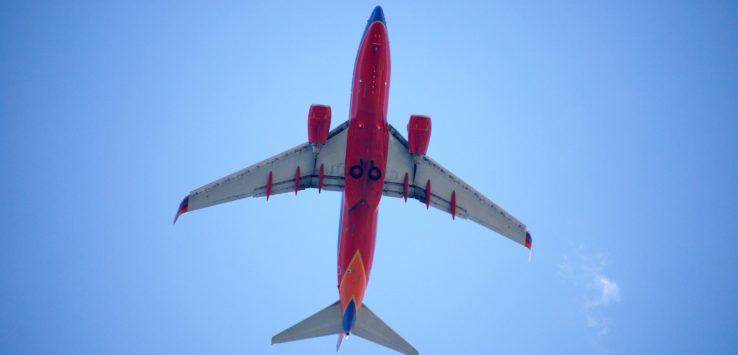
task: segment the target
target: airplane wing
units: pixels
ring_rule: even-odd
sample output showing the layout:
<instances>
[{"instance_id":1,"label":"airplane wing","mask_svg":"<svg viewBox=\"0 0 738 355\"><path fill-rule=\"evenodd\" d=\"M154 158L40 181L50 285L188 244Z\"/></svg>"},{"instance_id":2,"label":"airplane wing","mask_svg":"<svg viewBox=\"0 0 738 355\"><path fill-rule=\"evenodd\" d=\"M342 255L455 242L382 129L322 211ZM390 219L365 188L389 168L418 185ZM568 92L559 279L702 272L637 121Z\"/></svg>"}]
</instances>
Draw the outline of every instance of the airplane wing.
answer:
<instances>
[{"instance_id":1,"label":"airplane wing","mask_svg":"<svg viewBox=\"0 0 738 355\"><path fill-rule=\"evenodd\" d=\"M349 122L348 120L330 132L326 144L319 149L308 143L303 144L236 172L192 191L182 202L174 221L183 213L247 197L269 197L273 195L301 190L308 188L316 188L327 190L340 191L344 190L344 170L346 145Z\"/></svg>"},{"instance_id":2,"label":"airplane wing","mask_svg":"<svg viewBox=\"0 0 738 355\"><path fill-rule=\"evenodd\" d=\"M526 226L483 195L429 157L424 155L420 156L414 156L410 154L407 141L394 127L390 126L389 152L385 177L384 196L404 198L414 198L426 204L451 214L455 217L469 219L486 227L530 249L532 245L532 240Z\"/></svg>"}]
</instances>

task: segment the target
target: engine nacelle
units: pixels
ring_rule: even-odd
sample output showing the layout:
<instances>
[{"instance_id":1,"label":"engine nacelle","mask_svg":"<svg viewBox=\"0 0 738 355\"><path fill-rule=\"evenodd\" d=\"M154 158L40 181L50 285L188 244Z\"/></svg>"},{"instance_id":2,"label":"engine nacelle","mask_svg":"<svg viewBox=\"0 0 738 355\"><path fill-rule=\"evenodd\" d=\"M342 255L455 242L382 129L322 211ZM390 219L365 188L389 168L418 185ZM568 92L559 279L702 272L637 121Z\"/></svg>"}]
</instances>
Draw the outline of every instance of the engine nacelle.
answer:
<instances>
[{"instance_id":1,"label":"engine nacelle","mask_svg":"<svg viewBox=\"0 0 738 355\"><path fill-rule=\"evenodd\" d=\"M421 155L425 155L427 152L431 135L432 126L430 117L418 115L411 115L408 125L408 132L409 150L411 154Z\"/></svg>"},{"instance_id":2,"label":"engine nacelle","mask_svg":"<svg viewBox=\"0 0 738 355\"><path fill-rule=\"evenodd\" d=\"M308 118L308 133L309 143L317 145L325 145L328 137L331 121L331 107L324 105L311 105L310 108Z\"/></svg>"}]
</instances>

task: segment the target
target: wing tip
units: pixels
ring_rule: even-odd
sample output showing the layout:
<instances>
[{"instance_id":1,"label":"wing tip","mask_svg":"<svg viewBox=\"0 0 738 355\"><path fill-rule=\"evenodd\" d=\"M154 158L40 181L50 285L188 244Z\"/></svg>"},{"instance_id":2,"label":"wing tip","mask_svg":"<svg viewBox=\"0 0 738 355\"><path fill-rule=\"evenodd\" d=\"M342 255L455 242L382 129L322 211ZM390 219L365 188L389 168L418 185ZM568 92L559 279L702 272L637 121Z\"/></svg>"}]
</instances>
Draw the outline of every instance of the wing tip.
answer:
<instances>
[{"instance_id":1,"label":"wing tip","mask_svg":"<svg viewBox=\"0 0 738 355\"><path fill-rule=\"evenodd\" d=\"M532 239L530 233L526 231L526 237L524 246L530 250L532 250Z\"/></svg>"},{"instance_id":2,"label":"wing tip","mask_svg":"<svg viewBox=\"0 0 738 355\"><path fill-rule=\"evenodd\" d=\"M188 212L189 199L189 195L182 200L182 201L180 205L173 221L173 224L175 224L179 217L180 216L185 213Z\"/></svg>"}]
</instances>

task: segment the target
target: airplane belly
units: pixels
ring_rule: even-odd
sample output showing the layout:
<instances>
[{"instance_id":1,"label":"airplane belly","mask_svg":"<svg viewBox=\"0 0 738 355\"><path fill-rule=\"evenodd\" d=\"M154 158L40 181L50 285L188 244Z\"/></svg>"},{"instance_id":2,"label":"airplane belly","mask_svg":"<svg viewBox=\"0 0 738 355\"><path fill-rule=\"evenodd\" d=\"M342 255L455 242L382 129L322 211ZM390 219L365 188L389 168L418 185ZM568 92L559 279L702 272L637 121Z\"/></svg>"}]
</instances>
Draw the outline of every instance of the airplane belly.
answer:
<instances>
[{"instance_id":1,"label":"airplane belly","mask_svg":"<svg viewBox=\"0 0 738 355\"><path fill-rule=\"evenodd\" d=\"M368 129L357 124L349 127L345 173L345 185L343 207L343 216L341 228L341 242L338 258L338 278L342 301L354 296L359 306L371 271L376 234L379 206L383 193L384 179L388 150L388 131L384 129Z\"/></svg>"},{"instance_id":2,"label":"airplane belly","mask_svg":"<svg viewBox=\"0 0 738 355\"><path fill-rule=\"evenodd\" d=\"M352 300L355 302L354 309L360 309L372 267L377 225L378 211L383 192L388 152L389 132L386 118L390 76L389 48L384 24L376 22L368 26L360 47L355 69L346 152L344 197L342 209L341 232L338 257L338 283L342 313L346 311Z\"/></svg>"}]
</instances>

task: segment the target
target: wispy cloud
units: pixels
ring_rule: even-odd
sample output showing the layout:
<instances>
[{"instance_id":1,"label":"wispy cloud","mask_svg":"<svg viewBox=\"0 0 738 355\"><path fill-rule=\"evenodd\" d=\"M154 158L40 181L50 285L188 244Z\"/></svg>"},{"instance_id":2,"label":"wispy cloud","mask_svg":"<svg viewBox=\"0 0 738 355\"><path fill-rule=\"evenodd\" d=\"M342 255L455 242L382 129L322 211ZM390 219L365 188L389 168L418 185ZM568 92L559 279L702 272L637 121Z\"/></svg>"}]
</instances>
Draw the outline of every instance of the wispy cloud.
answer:
<instances>
[{"instance_id":1,"label":"wispy cloud","mask_svg":"<svg viewBox=\"0 0 738 355\"><path fill-rule=\"evenodd\" d=\"M610 326L610 321L605 310L611 306L621 301L621 289L619 284L605 273L605 269L608 264L608 259L604 253L591 252L585 249L584 245L579 245L571 255L564 255L562 262L558 266L560 276L570 281L581 290L583 297L581 308L586 326L595 330L600 337L608 334Z\"/></svg>"},{"instance_id":2,"label":"wispy cloud","mask_svg":"<svg viewBox=\"0 0 738 355\"><path fill-rule=\"evenodd\" d=\"M599 297L590 301L587 305L588 308L603 306L608 306L612 302L620 302L620 288L618 284L607 277L598 273L594 277L594 283L595 287L599 292Z\"/></svg>"}]
</instances>

